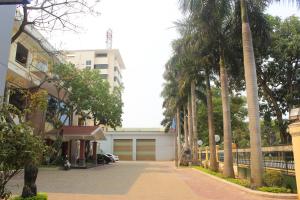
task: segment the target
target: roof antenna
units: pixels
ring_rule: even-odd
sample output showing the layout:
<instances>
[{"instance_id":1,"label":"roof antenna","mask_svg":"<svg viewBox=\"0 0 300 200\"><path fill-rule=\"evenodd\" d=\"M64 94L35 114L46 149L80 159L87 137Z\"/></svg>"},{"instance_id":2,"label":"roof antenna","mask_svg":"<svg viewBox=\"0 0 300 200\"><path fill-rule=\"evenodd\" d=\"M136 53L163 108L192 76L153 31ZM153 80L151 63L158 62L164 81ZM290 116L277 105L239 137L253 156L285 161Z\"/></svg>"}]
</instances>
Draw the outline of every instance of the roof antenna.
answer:
<instances>
[{"instance_id":1,"label":"roof antenna","mask_svg":"<svg viewBox=\"0 0 300 200\"><path fill-rule=\"evenodd\" d=\"M112 49L112 29L109 28L106 33L106 48L108 49Z\"/></svg>"}]
</instances>

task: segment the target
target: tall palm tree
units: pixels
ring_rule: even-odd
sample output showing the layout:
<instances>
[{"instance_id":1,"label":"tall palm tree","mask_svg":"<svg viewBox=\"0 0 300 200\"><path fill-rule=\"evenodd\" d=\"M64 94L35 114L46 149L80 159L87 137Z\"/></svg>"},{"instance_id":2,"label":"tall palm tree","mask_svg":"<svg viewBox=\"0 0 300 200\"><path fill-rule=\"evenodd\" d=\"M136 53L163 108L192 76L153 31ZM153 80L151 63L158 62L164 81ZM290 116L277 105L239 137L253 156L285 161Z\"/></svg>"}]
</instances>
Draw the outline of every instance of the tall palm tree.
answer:
<instances>
[{"instance_id":1,"label":"tall palm tree","mask_svg":"<svg viewBox=\"0 0 300 200\"><path fill-rule=\"evenodd\" d=\"M195 164L199 163L198 158L198 146L197 142L198 138L197 121L197 117L196 98L196 84L195 80L192 80L191 83L191 99L192 123L192 130L193 134L192 136L193 150L192 148L193 154L193 163Z\"/></svg>"},{"instance_id":2,"label":"tall palm tree","mask_svg":"<svg viewBox=\"0 0 300 200\"><path fill-rule=\"evenodd\" d=\"M199 1L195 0L185 0L181 2L183 10L189 9L193 17L197 19L197 26L197 31L201 33L202 37L205 37L207 41L212 46L210 50L213 54L213 46L218 47L219 45L220 52L219 50L220 63L219 61L220 71L220 75L221 87L223 107L223 114L224 118L223 122L224 126L224 159L225 157L223 174L228 177L234 177L232 155L232 146L231 125L229 101L229 96L227 78L224 73L227 75L225 63L224 61L225 57L223 51L221 52L224 48L225 43L224 41L225 37L223 32L227 32L222 29L227 29L227 25L225 21L231 13L231 3L227 0L203 0ZM210 145L215 145L214 141L210 141ZM210 134L214 134L214 130L210 130ZM217 161L212 161L213 165L217 165L215 163ZM216 170L216 166L213 166L214 170ZM209 137L213 140L214 136ZM213 119L209 116L209 120ZM207 91L207 92L209 96L209 91ZM213 129L215 127L209 127ZM211 158L214 159L214 156Z\"/></svg>"},{"instance_id":3,"label":"tall palm tree","mask_svg":"<svg viewBox=\"0 0 300 200\"><path fill-rule=\"evenodd\" d=\"M207 106L208 123L209 131L209 140L210 158L210 169L214 171L218 171L218 165L216 157L216 152L215 133L215 129L213 121L214 121L213 116L213 112L212 93L210 83L210 73L208 69L206 69L205 78L206 76L206 88Z\"/></svg>"},{"instance_id":4,"label":"tall palm tree","mask_svg":"<svg viewBox=\"0 0 300 200\"><path fill-rule=\"evenodd\" d=\"M223 175L226 177L234 177L233 163L232 150L232 139L231 122L230 101L229 97L228 84L228 80L227 71L225 65L225 61L224 50L220 50L220 72L221 92L222 100L223 120L223 124L224 144L224 166Z\"/></svg>"},{"instance_id":5,"label":"tall palm tree","mask_svg":"<svg viewBox=\"0 0 300 200\"><path fill-rule=\"evenodd\" d=\"M185 149L189 149L189 143L188 136L188 132L187 119L186 108L183 108L183 113L184 121L183 119L184 134L184 142L185 146L184 147Z\"/></svg>"},{"instance_id":6,"label":"tall palm tree","mask_svg":"<svg viewBox=\"0 0 300 200\"><path fill-rule=\"evenodd\" d=\"M176 143L177 149L176 155L177 153L176 160L177 160L176 165L178 167L180 166L181 144L181 139L180 141L181 133L181 125L180 114L180 110L179 106L177 106L176 111L176 139L177 145Z\"/></svg>"},{"instance_id":7,"label":"tall palm tree","mask_svg":"<svg viewBox=\"0 0 300 200\"><path fill-rule=\"evenodd\" d=\"M251 156L251 176L252 186L257 187L263 185L263 162L261 148L261 137L259 115L258 89L257 82L257 77L255 59L253 48L252 34L251 32L247 8L248 4L247 0L240 0L240 5L242 25L242 41L243 47L244 67L246 84L247 98L248 109L249 125L250 134ZM268 3L274 2L271 0L258 0L255 2L264 6ZM300 0L291 0L295 2L300 6ZM281 0L274 0L278 2Z\"/></svg>"}]
</instances>

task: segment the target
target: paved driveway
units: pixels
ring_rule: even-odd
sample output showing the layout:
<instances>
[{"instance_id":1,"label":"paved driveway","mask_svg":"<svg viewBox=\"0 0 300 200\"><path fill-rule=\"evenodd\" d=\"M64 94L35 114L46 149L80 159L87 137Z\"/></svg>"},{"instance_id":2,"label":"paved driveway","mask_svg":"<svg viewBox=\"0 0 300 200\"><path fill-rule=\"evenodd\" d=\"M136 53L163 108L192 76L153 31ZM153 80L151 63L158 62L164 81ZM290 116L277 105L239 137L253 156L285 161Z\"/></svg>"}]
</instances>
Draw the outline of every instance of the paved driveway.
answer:
<instances>
[{"instance_id":1,"label":"paved driveway","mask_svg":"<svg viewBox=\"0 0 300 200\"><path fill-rule=\"evenodd\" d=\"M120 162L110 165L100 166L96 168L86 169L73 169L69 171L65 171L54 169L41 169L39 173L37 183L38 191L47 192L49 196L49 200L83 200L87 199L92 200L185 200L232 200L236 199L241 200L267 200L267 198L261 198L250 195L233 187L213 179L192 169L175 169L173 162ZM23 175L21 174L11 181L10 184L14 194L21 194Z\"/></svg>"}]
</instances>

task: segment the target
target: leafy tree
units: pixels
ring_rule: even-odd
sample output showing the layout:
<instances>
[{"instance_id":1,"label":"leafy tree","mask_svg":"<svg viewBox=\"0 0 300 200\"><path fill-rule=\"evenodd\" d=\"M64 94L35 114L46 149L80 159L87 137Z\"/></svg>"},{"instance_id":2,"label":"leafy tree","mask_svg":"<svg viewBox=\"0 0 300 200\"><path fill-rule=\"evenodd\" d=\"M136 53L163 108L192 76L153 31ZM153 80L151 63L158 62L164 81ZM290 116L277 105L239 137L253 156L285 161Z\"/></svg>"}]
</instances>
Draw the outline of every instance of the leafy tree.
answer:
<instances>
[{"instance_id":1,"label":"leafy tree","mask_svg":"<svg viewBox=\"0 0 300 200\"><path fill-rule=\"evenodd\" d=\"M23 113L15 107L11 105L2 104L0 111L0 173L0 199L8 199L11 194L11 192L5 187L10 179L17 174L25 167L25 169L29 166L36 165L41 161L43 154L45 154L47 150L46 146L45 146L41 137L33 135L31 126L27 123L22 121L18 124L12 123L11 116L15 117L19 116L21 120L24 116L24 111Z\"/></svg>"},{"instance_id":2,"label":"leafy tree","mask_svg":"<svg viewBox=\"0 0 300 200\"><path fill-rule=\"evenodd\" d=\"M121 92L121 88L115 88L111 94L109 91L109 86L108 82L104 81L99 74L99 71L95 70L81 70L77 69L71 64L62 64L54 66L53 73L55 74L56 78L52 81L55 86L57 92L57 96L60 97L57 102L51 105L56 109L51 109L53 113L52 112L50 121L51 121L55 124L55 128L59 130L65 122L61 120L64 115L71 116L74 112L79 115L84 119L94 117L94 125L106 124L114 128L121 125L122 105ZM68 118L64 118L65 121Z\"/></svg>"},{"instance_id":3,"label":"leafy tree","mask_svg":"<svg viewBox=\"0 0 300 200\"><path fill-rule=\"evenodd\" d=\"M287 132L288 120L283 119L294 105L300 105L300 93L299 89L300 86L296 79L296 70L299 69L300 47L299 43L300 29L300 21L298 17L293 16L283 20L277 17L268 16L268 26L267 28L269 36L267 43L268 45L257 47L258 57L257 62L258 84L259 82L260 95L264 103L261 107L265 113L269 114L273 117L277 117L275 122L280 131L280 139L282 144L286 144L291 142L291 138Z\"/></svg>"}]
</instances>

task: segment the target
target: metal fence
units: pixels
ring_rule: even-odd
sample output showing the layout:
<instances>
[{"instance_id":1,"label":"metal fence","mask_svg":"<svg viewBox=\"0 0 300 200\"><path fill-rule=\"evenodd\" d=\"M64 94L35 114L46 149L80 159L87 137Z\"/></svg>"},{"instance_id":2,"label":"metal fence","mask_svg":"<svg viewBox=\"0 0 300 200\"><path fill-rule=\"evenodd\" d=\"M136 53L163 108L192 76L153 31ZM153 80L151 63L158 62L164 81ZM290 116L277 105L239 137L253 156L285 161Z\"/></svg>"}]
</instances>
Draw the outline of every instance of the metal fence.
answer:
<instances>
[{"instance_id":1,"label":"metal fence","mask_svg":"<svg viewBox=\"0 0 300 200\"><path fill-rule=\"evenodd\" d=\"M287 173L292 172L294 172L294 160L293 156L292 147L290 146L277 146L273 147L263 147L262 149L263 153L263 157L264 167L267 168L272 168L281 170ZM250 149L234 149L233 151L233 155L234 163L237 165L243 165L250 166ZM219 162L224 162L224 152L225 151L221 150L218 153L218 158ZM206 152L202 150L201 155L202 160L206 160ZM209 152L208 154L208 160L209 158Z\"/></svg>"}]
</instances>

